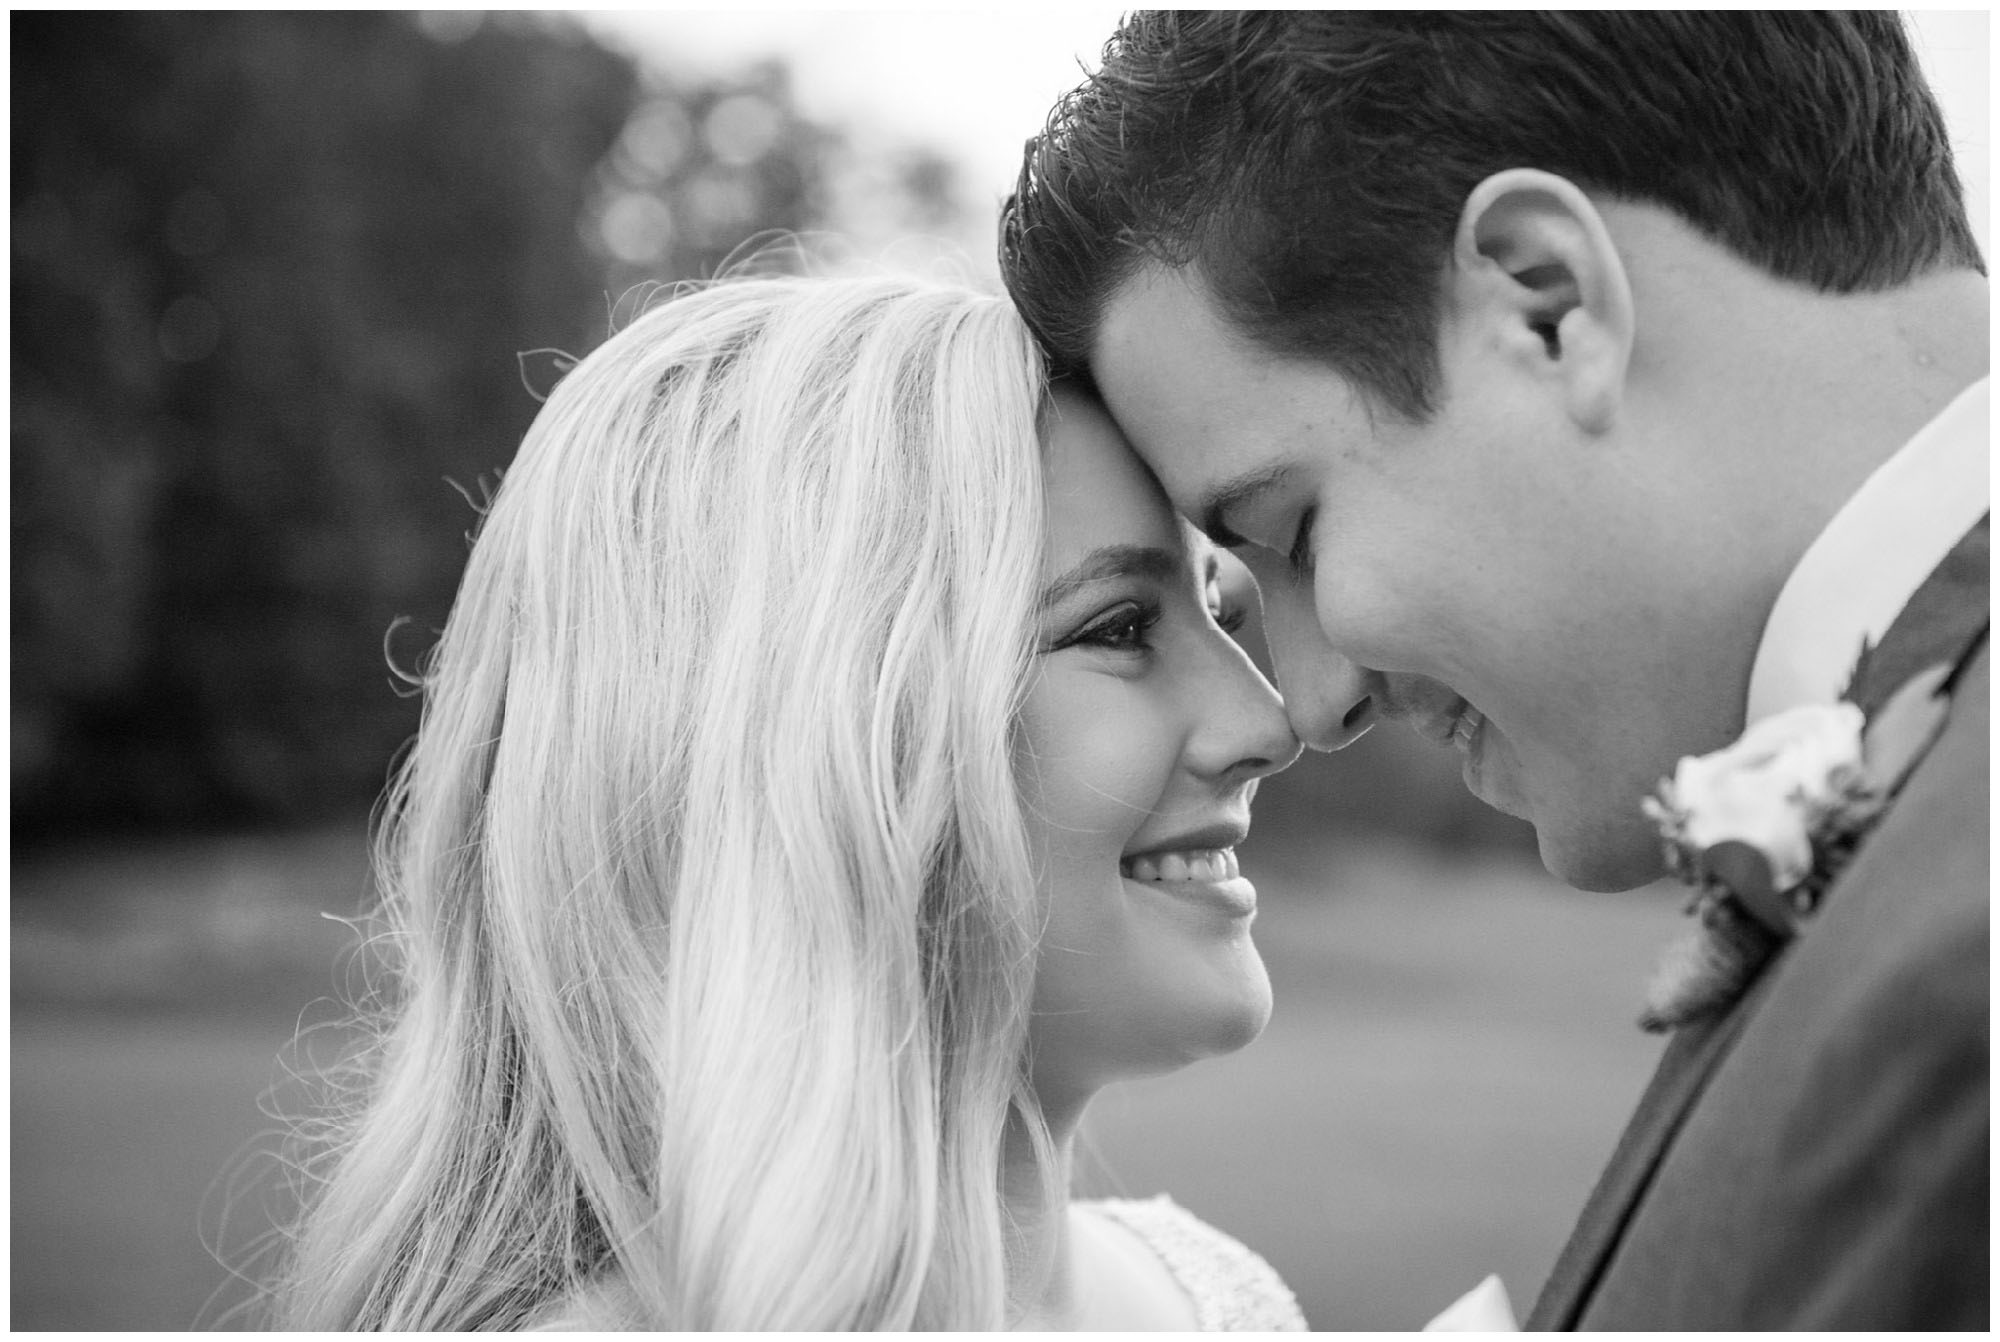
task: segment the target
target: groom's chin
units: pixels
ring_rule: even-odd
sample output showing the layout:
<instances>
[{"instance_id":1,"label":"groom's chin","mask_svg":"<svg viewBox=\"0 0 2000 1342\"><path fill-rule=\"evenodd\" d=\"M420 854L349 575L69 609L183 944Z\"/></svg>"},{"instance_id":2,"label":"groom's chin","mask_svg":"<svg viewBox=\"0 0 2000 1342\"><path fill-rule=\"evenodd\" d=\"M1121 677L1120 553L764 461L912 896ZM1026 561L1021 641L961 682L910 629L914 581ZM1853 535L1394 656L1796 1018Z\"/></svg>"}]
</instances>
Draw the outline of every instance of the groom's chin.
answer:
<instances>
[{"instance_id":1,"label":"groom's chin","mask_svg":"<svg viewBox=\"0 0 2000 1342\"><path fill-rule=\"evenodd\" d=\"M1574 889L1593 892L1616 892L1634 889L1654 882L1664 875L1658 836L1642 818L1636 823L1606 821L1563 824L1527 817L1534 821L1540 857L1547 871Z\"/></svg>"},{"instance_id":2,"label":"groom's chin","mask_svg":"<svg viewBox=\"0 0 2000 1342\"><path fill-rule=\"evenodd\" d=\"M1624 891L1652 883L1664 875L1660 837L1638 802L1644 788L1622 780L1617 769L1576 770L1567 756L1525 753L1507 738L1489 730L1466 770L1466 784L1486 804L1533 825L1543 866L1555 877L1575 889L1597 892ZM1606 798L1632 796L1630 804L1609 804Z\"/></svg>"}]
</instances>

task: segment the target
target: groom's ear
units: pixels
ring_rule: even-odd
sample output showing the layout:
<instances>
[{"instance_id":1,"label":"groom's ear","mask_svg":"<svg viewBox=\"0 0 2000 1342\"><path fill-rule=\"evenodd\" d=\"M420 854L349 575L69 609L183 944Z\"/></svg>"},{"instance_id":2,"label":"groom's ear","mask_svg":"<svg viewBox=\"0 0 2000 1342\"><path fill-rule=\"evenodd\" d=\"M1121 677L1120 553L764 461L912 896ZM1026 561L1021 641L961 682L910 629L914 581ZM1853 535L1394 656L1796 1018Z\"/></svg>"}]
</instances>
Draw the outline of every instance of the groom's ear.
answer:
<instances>
[{"instance_id":1,"label":"groom's ear","mask_svg":"<svg viewBox=\"0 0 2000 1342\"><path fill-rule=\"evenodd\" d=\"M1503 358L1562 396L1569 417L1589 432L1602 432L1613 424L1622 398L1634 331L1633 303L1624 265L1598 210L1581 190L1565 178L1535 169L1508 169L1482 180L1467 197L1454 240L1450 298L1453 311L1480 324Z\"/></svg>"}]
</instances>

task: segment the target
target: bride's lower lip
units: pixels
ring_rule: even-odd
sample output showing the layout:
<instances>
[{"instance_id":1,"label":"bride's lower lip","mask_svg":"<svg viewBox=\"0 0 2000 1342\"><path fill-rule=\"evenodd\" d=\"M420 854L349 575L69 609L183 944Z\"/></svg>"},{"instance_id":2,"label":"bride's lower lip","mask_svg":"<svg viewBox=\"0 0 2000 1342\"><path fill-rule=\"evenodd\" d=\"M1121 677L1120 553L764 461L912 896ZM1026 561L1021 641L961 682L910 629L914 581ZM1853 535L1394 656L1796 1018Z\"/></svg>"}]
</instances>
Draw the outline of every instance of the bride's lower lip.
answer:
<instances>
[{"instance_id":1,"label":"bride's lower lip","mask_svg":"<svg viewBox=\"0 0 2000 1342\"><path fill-rule=\"evenodd\" d=\"M1257 905L1257 890L1248 879L1240 876L1217 880L1137 880L1128 876L1120 876L1126 883L1147 891L1159 893L1211 907L1233 918L1247 918L1255 913Z\"/></svg>"}]
</instances>

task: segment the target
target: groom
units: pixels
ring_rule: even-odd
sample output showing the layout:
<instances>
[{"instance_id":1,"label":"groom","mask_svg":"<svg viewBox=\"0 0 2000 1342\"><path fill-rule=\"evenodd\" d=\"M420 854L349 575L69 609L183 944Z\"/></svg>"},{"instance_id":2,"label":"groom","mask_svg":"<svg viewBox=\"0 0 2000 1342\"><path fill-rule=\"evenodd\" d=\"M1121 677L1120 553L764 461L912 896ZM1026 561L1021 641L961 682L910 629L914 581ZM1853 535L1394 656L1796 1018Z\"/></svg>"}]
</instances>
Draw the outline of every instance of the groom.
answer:
<instances>
[{"instance_id":1,"label":"groom","mask_svg":"<svg viewBox=\"0 0 2000 1342\"><path fill-rule=\"evenodd\" d=\"M1326 750L1391 717L1461 751L1469 788L1534 825L1549 870L1581 889L1625 890L1661 876L1664 838L1699 892L1686 955L1666 966L1647 1009L1675 1037L1528 1322L1542 1328L1984 1328L1988 1327L1988 1026L1987 285L1938 111L1895 16L1815 13L1284 13L1135 14L1031 147L1001 234L1006 282L1060 371L1090 379L1181 510L1249 562L1264 591L1269 644L1298 735ZM1780 771L1820 752L1862 751L1868 788L1845 794L1835 772L1822 811L1747 770L1775 734ZM1763 735L1666 800L1641 809L1681 758L1719 751L1760 722Z\"/></svg>"}]
</instances>

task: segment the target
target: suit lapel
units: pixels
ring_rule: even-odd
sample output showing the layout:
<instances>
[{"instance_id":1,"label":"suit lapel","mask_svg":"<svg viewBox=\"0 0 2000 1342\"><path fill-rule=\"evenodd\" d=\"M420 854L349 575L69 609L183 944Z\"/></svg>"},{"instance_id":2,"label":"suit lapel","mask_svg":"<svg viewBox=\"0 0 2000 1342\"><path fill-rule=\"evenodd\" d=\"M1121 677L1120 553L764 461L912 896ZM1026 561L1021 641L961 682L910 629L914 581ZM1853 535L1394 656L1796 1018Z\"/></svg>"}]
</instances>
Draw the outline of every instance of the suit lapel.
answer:
<instances>
[{"instance_id":1,"label":"suit lapel","mask_svg":"<svg viewBox=\"0 0 2000 1342\"><path fill-rule=\"evenodd\" d=\"M1601 1178L1599 1179L1527 1322L1528 1330L1573 1329L1604 1266L1682 1119L1747 1017L1744 1000L1733 1011L1677 1030Z\"/></svg>"},{"instance_id":2,"label":"suit lapel","mask_svg":"<svg viewBox=\"0 0 2000 1342\"><path fill-rule=\"evenodd\" d=\"M1752 989L1724 1016L1682 1028L1675 1035L1526 1322L1530 1330L1576 1329L1604 1269L1681 1123L1774 977L1769 964ZM1989 513L1966 534L1913 595L1877 645L1864 651L1846 695L1870 717L1904 682L1927 667L1942 662L1953 664L1952 681L1981 644L1989 622Z\"/></svg>"}]
</instances>

